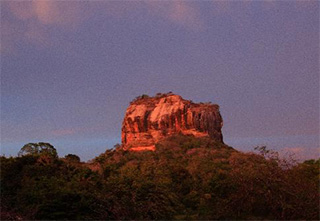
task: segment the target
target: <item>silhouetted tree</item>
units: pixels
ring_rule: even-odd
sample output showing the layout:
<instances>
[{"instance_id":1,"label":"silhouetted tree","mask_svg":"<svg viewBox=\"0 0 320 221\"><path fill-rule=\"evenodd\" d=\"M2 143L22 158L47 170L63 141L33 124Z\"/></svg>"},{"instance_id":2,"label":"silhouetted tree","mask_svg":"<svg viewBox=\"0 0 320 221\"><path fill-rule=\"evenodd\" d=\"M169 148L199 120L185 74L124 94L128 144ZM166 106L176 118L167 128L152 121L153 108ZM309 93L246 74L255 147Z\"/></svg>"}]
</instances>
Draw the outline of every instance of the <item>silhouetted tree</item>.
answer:
<instances>
[{"instance_id":1,"label":"silhouetted tree","mask_svg":"<svg viewBox=\"0 0 320 221\"><path fill-rule=\"evenodd\" d=\"M80 161L80 157L74 154L69 154L65 156L65 158L68 162L79 163Z\"/></svg>"}]
</instances>

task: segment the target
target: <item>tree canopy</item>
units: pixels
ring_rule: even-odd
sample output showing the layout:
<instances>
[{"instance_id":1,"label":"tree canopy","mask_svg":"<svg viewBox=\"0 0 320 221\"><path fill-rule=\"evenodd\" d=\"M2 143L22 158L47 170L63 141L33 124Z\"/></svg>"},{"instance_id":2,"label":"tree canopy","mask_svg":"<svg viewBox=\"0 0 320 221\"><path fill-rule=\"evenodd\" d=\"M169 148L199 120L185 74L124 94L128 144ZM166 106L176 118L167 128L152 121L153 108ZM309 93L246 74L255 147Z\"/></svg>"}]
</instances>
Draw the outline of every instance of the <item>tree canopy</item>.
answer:
<instances>
[{"instance_id":1,"label":"tree canopy","mask_svg":"<svg viewBox=\"0 0 320 221\"><path fill-rule=\"evenodd\" d=\"M18 156L29 155L49 155L55 157L57 157L57 152L53 145L49 144L51 143L40 142L38 143L29 143L24 145L21 149L18 154Z\"/></svg>"},{"instance_id":2,"label":"tree canopy","mask_svg":"<svg viewBox=\"0 0 320 221\"><path fill-rule=\"evenodd\" d=\"M291 220L316 220L319 216L319 160L310 160L300 163L291 162L281 159L278 155L264 147L256 148L260 153L242 153L224 144L205 138L201 139L188 136L175 136L167 139L157 144L156 151L135 152L125 151L120 149L107 151L88 163L81 163L76 155L70 154L61 159L55 158L44 163L39 159L43 158L43 153L54 151L53 147L42 143L26 145L23 149L26 153L14 158L0 157L1 163L1 220L33 219L58 220L64 219L83 220L104 220L108 219L127 220L144 220L157 219L170 220L174 219L191 220L249 219L260 220L264 219Z\"/></svg>"}]
</instances>

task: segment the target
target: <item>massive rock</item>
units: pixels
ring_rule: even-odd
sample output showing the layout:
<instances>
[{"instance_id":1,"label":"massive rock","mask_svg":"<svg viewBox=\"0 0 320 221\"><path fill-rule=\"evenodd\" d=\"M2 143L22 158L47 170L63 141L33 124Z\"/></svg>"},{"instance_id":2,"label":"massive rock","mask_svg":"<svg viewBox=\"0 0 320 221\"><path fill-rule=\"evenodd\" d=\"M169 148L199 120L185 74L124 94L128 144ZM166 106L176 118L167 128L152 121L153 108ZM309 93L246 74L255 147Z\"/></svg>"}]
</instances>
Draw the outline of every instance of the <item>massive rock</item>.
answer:
<instances>
[{"instance_id":1,"label":"massive rock","mask_svg":"<svg viewBox=\"0 0 320 221\"><path fill-rule=\"evenodd\" d=\"M208 103L194 103L188 100L184 100L181 96L170 93L167 94L158 94L154 97L148 97L146 94L141 96L132 101L126 111L122 126L122 145L124 149L128 149L133 151L148 150L155 150L155 143L166 137L180 133L186 135L193 135L196 137L201 137L208 136L217 141L223 142L221 130L223 123L223 121L219 111L219 105Z\"/></svg>"}]
</instances>

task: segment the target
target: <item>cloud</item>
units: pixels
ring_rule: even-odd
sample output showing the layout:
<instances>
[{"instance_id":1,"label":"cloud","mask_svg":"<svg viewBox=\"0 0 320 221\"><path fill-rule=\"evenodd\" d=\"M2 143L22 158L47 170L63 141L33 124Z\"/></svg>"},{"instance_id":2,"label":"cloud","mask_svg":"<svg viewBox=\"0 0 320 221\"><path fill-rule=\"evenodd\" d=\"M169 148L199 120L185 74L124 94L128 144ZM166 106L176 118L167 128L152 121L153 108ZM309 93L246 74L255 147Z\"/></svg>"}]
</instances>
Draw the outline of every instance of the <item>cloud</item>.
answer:
<instances>
[{"instance_id":1,"label":"cloud","mask_svg":"<svg viewBox=\"0 0 320 221\"><path fill-rule=\"evenodd\" d=\"M159 1L147 1L145 2L149 11L154 15L162 17L168 20L173 23L189 29L196 30L202 30L204 27L204 23L201 17L199 10L196 6L196 5L191 2L185 1L167 1L163 2Z\"/></svg>"},{"instance_id":2,"label":"cloud","mask_svg":"<svg viewBox=\"0 0 320 221\"><path fill-rule=\"evenodd\" d=\"M89 15L94 13L98 8L104 11L108 15L116 17L121 17L126 16L128 12L143 8L143 6L147 6L146 8L150 11L152 16L160 16L167 19L172 22L188 28L199 29L204 25L200 15L199 9L192 2L182 1L145 1L137 2L133 1L125 2L108 1L97 4L97 2L90 2L90 4L85 4L85 2L77 1L57 1L35 0L30 1L17 1L5 2L10 10L18 19L25 20L35 19L38 23L46 25L74 25L88 18Z\"/></svg>"},{"instance_id":3,"label":"cloud","mask_svg":"<svg viewBox=\"0 0 320 221\"><path fill-rule=\"evenodd\" d=\"M5 6L9 7L8 8L14 15L16 17L19 19L24 20L30 19L34 17L33 6L30 1L6 1L1 4L4 4L3 7Z\"/></svg>"},{"instance_id":4,"label":"cloud","mask_svg":"<svg viewBox=\"0 0 320 221\"><path fill-rule=\"evenodd\" d=\"M83 2L73 1L44 1L38 0L32 2L33 8L36 16L39 22L43 24L55 24L69 27L76 26L81 22L86 19L87 16Z\"/></svg>"},{"instance_id":5,"label":"cloud","mask_svg":"<svg viewBox=\"0 0 320 221\"><path fill-rule=\"evenodd\" d=\"M25 41L39 47L47 47L51 45L51 40L48 26L57 26L67 31L74 30L80 23L86 19L89 13L86 13L84 2L72 1L53 1L33 0L31 1L5 1L2 3L1 30L1 53L10 54L16 53L17 49L17 43Z\"/></svg>"},{"instance_id":6,"label":"cloud","mask_svg":"<svg viewBox=\"0 0 320 221\"><path fill-rule=\"evenodd\" d=\"M39 47L47 47L51 45L52 40L51 38L50 27L54 26L67 31L72 31L79 27L81 23L97 13L115 18L128 18L132 12L146 13L152 17L159 17L166 20L171 23L193 31L201 31L205 26L204 21L202 20L198 5L193 2L185 1L130 1L126 2L108 1L103 2L69 1L31 0L33 1L4 1L2 5L1 30L2 28L1 52L10 53L17 51L16 43L25 41Z\"/></svg>"},{"instance_id":7,"label":"cloud","mask_svg":"<svg viewBox=\"0 0 320 221\"><path fill-rule=\"evenodd\" d=\"M53 1L35 0L30 1L16 1L6 2L10 11L19 19L24 21L29 20L34 20L40 24L51 25L57 24L60 25L75 25L86 17L82 12L84 8L83 3L75 1Z\"/></svg>"},{"instance_id":8,"label":"cloud","mask_svg":"<svg viewBox=\"0 0 320 221\"><path fill-rule=\"evenodd\" d=\"M171 21L175 22L184 26L194 29L202 29L204 24L203 23L200 17L200 14L196 8L191 6L190 3L181 1L173 1L172 4L171 9L169 13L169 17Z\"/></svg>"},{"instance_id":9,"label":"cloud","mask_svg":"<svg viewBox=\"0 0 320 221\"><path fill-rule=\"evenodd\" d=\"M51 1L32 1L33 10L35 15L40 22L44 24L49 24L56 23L60 21L60 19L59 17L60 13L57 7L57 2Z\"/></svg>"}]
</instances>

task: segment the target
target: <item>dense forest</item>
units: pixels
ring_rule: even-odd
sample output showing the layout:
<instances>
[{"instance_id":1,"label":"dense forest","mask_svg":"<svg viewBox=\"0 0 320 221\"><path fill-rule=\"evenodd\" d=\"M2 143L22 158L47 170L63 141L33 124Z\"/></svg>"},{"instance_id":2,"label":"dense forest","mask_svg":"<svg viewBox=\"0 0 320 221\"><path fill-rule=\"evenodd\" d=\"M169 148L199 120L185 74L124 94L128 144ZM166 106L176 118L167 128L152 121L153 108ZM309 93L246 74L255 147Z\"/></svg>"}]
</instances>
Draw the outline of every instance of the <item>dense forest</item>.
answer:
<instances>
[{"instance_id":1,"label":"dense forest","mask_svg":"<svg viewBox=\"0 0 320 221\"><path fill-rule=\"evenodd\" d=\"M80 162L79 156L69 154L63 158L59 158L54 147L47 143L29 144L24 146L19 153L18 157L1 157L1 220L43 219L48 220L74 219L81 220L125 219L129 220L162 219L179 219L188 220L211 219L280 219L285 220L300 219L315 220L319 218L319 160L309 160L299 164L293 160L281 159L276 152L271 151L264 147L257 147L255 153L242 153L224 144L205 138L177 135L164 140L156 145L156 151L135 152L125 151L119 147L109 150L87 163Z\"/></svg>"}]
</instances>

